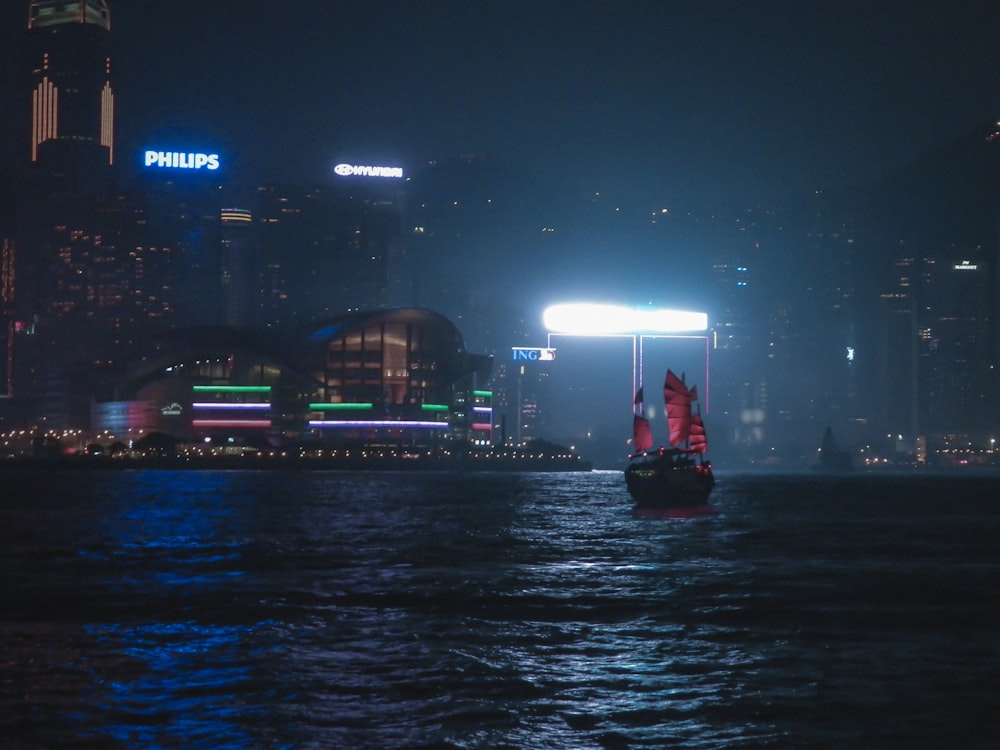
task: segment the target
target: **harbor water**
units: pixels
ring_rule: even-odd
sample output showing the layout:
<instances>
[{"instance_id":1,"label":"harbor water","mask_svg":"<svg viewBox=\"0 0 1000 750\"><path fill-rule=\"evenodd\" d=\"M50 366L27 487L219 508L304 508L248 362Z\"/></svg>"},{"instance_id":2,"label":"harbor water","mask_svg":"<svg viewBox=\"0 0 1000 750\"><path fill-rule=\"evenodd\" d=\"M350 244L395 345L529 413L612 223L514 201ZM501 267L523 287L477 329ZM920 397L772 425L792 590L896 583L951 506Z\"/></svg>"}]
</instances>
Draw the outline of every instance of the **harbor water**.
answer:
<instances>
[{"instance_id":1,"label":"harbor water","mask_svg":"<svg viewBox=\"0 0 1000 750\"><path fill-rule=\"evenodd\" d=\"M718 474L713 515L689 519L633 519L621 473L379 473L304 471L5 471L0 472L0 748L896 748L997 748L1000 739L1000 476L984 472L850 476Z\"/></svg>"}]
</instances>

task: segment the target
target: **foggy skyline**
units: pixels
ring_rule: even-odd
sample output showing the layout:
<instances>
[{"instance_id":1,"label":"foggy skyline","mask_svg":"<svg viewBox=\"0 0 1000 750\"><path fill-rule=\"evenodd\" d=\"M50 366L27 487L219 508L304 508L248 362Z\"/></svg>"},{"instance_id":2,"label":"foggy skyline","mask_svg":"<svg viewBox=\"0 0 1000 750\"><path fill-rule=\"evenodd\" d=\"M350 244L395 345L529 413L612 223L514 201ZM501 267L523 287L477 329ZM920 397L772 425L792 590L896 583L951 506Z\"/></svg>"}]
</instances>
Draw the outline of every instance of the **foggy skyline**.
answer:
<instances>
[{"instance_id":1,"label":"foggy skyline","mask_svg":"<svg viewBox=\"0 0 1000 750\"><path fill-rule=\"evenodd\" d=\"M117 162L128 167L145 147L219 149L246 180L323 181L338 161L393 162L413 169L423 160L475 152L583 194L595 191L648 200L764 202L804 192L877 179L992 118L1000 109L1000 64L994 50L1000 10L994 3L976 1L916 7L911 4L847 2L828 7L789 2L716 2L686 6L674 3L439 3L215 2L180 1L168 3L111 3L117 102ZM5 165L19 158L25 128L19 119L5 118ZM5 55L4 99L14 103L18 44ZM8 34L22 34L27 2L19 13L8 11L2 21Z\"/></svg>"},{"instance_id":2,"label":"foggy skyline","mask_svg":"<svg viewBox=\"0 0 1000 750\"><path fill-rule=\"evenodd\" d=\"M716 383L727 383L731 425L781 392L772 412L808 436L832 420L864 422L893 389L888 361L910 362L907 351L887 352L887 320L912 304L908 270L931 276L910 258L897 274L898 248L930 258L996 252L996 142L983 143L1000 111L993 40L1000 11L990 3L966 2L946 10L848 4L829 9L778 2L739 4L476 3L260 3L110 4L116 120L115 165L128 189L146 149L221 154L222 169L202 186L306 185L333 182L336 163L401 165L409 176L398 207L407 256L389 272L408 291L370 304L430 308L454 321L473 350L496 354L513 344L541 344L541 311L548 303L585 300L705 310L720 338ZM967 321L947 355L934 337L936 379L965 371L971 327L978 367L994 361L992 315L952 309L962 299L986 300L957 288L925 310L927 331L945 319ZM564 415L587 426L564 424L556 434L618 433L618 403L606 397L631 389L583 380L557 383ZM327 278L316 270L335 256L283 248L277 254L303 278ZM315 321L346 301L322 281L299 313ZM22 153L20 117L5 120L8 165ZM965 422L987 410L964 403L944 411ZM990 389L977 382L948 392L978 399ZM14 113L27 104L7 77ZM737 442L755 429L741 424L730 431ZM847 373L845 346L859 354Z\"/></svg>"}]
</instances>

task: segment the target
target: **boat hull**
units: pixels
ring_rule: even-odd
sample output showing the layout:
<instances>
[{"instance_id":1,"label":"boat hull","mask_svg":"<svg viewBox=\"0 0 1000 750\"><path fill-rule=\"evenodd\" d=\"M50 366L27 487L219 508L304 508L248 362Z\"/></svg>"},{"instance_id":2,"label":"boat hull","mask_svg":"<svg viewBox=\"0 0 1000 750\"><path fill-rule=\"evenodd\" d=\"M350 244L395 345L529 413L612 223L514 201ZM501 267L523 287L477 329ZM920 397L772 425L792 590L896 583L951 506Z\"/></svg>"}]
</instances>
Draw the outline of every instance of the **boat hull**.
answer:
<instances>
[{"instance_id":1,"label":"boat hull","mask_svg":"<svg viewBox=\"0 0 1000 750\"><path fill-rule=\"evenodd\" d=\"M625 470L626 487L636 503L635 509L691 509L707 506L708 498L715 483L710 463L696 463L690 459L666 454L658 456L634 459Z\"/></svg>"},{"instance_id":2,"label":"boat hull","mask_svg":"<svg viewBox=\"0 0 1000 750\"><path fill-rule=\"evenodd\" d=\"M695 519L716 514L717 510L709 504L695 506L659 508L655 507L634 506L632 512L633 518L658 520L675 519Z\"/></svg>"}]
</instances>

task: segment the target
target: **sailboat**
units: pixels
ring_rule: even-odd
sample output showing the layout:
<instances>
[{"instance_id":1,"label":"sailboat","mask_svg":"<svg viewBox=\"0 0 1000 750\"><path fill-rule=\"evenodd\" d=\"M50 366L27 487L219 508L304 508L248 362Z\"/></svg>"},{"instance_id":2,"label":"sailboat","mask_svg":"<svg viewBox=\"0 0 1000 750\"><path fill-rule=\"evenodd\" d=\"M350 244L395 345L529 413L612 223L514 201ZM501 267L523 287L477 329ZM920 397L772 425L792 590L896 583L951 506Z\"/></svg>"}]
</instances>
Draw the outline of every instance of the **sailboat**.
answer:
<instances>
[{"instance_id":1,"label":"sailboat","mask_svg":"<svg viewBox=\"0 0 1000 750\"><path fill-rule=\"evenodd\" d=\"M834 435L831 426L826 426L819 453L819 462L814 468L819 471L834 472L843 472L853 470L853 461L850 453L840 447Z\"/></svg>"},{"instance_id":2,"label":"sailboat","mask_svg":"<svg viewBox=\"0 0 1000 750\"><path fill-rule=\"evenodd\" d=\"M668 368L664 384L664 399L669 430L669 448L662 447L654 449L650 422L641 414L643 398L642 387L636 394L633 405L639 411L633 413L633 448L625 473L626 487L636 503L634 511L642 516L646 511L659 512L677 510L691 512L708 511L708 497L715 483L710 461L705 458L707 450L707 436L700 412L691 406L698 401L696 386L689 387Z\"/></svg>"}]
</instances>

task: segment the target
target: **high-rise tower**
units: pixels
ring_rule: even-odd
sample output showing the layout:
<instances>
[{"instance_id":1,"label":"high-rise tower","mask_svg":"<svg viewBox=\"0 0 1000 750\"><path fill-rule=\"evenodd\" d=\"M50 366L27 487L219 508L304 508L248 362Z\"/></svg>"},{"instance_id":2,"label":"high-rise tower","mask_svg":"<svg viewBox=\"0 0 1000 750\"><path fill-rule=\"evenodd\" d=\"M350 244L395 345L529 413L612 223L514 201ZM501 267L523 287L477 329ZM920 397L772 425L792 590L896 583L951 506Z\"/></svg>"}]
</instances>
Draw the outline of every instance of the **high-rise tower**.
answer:
<instances>
[{"instance_id":1,"label":"high-rise tower","mask_svg":"<svg viewBox=\"0 0 1000 750\"><path fill-rule=\"evenodd\" d=\"M23 173L17 194L13 349L8 351L8 369L14 372L14 399L29 402L34 415L54 425L83 425L85 407L71 388L81 367L117 366L122 341L132 340L139 335L127 327L135 315L128 304L138 295L134 277L143 271L138 249L146 246L135 236L136 212L123 209L113 192L114 148L114 96L111 57L111 27L108 0L29 0L26 27L22 40L22 73Z\"/></svg>"},{"instance_id":2,"label":"high-rise tower","mask_svg":"<svg viewBox=\"0 0 1000 750\"><path fill-rule=\"evenodd\" d=\"M52 191L99 191L107 185L114 159L114 100L110 47L110 13L106 0L30 0L25 44L26 66L30 88L30 173L41 189Z\"/></svg>"},{"instance_id":3,"label":"high-rise tower","mask_svg":"<svg viewBox=\"0 0 1000 750\"><path fill-rule=\"evenodd\" d=\"M15 266L16 255L14 242L7 239L0 239L0 398L6 398L13 395L14 329L15 325L14 314Z\"/></svg>"}]
</instances>

